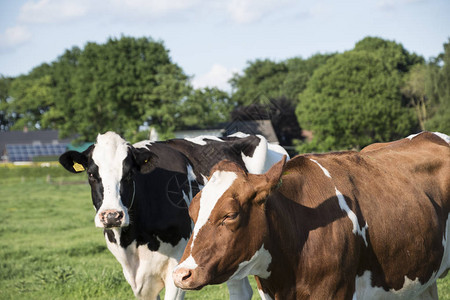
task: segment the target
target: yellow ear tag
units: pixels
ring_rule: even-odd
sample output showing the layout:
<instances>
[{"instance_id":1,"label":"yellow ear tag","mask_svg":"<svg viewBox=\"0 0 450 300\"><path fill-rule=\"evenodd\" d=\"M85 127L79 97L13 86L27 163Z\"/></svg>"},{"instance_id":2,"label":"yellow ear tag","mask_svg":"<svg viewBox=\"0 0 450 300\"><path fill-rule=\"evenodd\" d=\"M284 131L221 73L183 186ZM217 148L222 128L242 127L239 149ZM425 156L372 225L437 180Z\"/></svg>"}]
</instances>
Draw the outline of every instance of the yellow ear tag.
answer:
<instances>
[{"instance_id":1,"label":"yellow ear tag","mask_svg":"<svg viewBox=\"0 0 450 300\"><path fill-rule=\"evenodd\" d=\"M81 164L74 162L73 167L73 168L76 172L80 172L85 170L85 169Z\"/></svg>"},{"instance_id":2,"label":"yellow ear tag","mask_svg":"<svg viewBox=\"0 0 450 300\"><path fill-rule=\"evenodd\" d=\"M148 162L148 159L147 159L143 162L146 163Z\"/></svg>"}]
</instances>

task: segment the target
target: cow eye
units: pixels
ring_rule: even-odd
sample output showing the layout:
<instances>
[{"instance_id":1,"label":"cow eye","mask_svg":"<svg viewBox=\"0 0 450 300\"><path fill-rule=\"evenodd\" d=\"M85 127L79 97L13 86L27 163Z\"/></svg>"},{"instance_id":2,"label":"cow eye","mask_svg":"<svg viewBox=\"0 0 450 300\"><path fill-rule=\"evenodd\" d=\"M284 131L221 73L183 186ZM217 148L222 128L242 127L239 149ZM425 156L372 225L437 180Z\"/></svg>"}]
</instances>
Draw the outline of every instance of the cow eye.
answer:
<instances>
[{"instance_id":1,"label":"cow eye","mask_svg":"<svg viewBox=\"0 0 450 300\"><path fill-rule=\"evenodd\" d=\"M227 222L231 222L236 219L237 219L238 215L238 212L228 213L223 219L222 222L223 225L227 223Z\"/></svg>"}]
</instances>

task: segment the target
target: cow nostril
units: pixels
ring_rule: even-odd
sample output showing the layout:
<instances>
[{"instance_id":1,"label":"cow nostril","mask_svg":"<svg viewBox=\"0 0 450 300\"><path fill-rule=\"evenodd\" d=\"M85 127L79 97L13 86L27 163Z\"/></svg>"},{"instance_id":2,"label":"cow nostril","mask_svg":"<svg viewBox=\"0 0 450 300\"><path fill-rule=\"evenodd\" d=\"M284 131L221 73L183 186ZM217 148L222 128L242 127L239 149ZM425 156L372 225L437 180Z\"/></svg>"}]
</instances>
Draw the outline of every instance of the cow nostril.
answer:
<instances>
[{"instance_id":1,"label":"cow nostril","mask_svg":"<svg viewBox=\"0 0 450 300\"><path fill-rule=\"evenodd\" d=\"M184 275L183 273L182 280L184 281L190 278L192 274L191 270L187 270L187 273L186 271Z\"/></svg>"}]
</instances>

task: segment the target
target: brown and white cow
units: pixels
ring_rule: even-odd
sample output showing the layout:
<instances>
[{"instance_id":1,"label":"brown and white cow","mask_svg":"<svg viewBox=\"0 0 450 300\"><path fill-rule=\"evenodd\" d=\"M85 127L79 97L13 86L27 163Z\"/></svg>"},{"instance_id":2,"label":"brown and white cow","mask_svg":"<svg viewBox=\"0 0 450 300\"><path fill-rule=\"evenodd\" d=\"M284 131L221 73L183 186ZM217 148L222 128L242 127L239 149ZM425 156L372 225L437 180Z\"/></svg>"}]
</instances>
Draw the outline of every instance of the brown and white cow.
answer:
<instances>
[{"instance_id":1,"label":"brown and white cow","mask_svg":"<svg viewBox=\"0 0 450 300\"><path fill-rule=\"evenodd\" d=\"M209 284L217 284L230 279L236 279L255 274L262 299L437 299L436 280L450 269L450 243L448 239L450 203L450 139L447 135L425 132L395 142L369 147L363 151L300 155L286 163L282 160L263 175L248 174L237 164L226 161L219 162L211 172L212 176L204 188L194 199L189 209L195 226L180 263L173 273L175 284L184 289L198 289Z\"/></svg>"}]
</instances>

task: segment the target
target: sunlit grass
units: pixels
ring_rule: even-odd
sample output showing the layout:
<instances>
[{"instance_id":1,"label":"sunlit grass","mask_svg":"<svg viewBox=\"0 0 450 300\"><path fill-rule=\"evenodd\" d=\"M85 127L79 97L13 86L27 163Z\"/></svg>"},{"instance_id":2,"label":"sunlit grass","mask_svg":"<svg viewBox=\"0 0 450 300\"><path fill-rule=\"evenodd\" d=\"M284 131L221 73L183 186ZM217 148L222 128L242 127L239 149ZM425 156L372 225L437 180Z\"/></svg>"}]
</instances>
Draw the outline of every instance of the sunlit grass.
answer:
<instances>
[{"instance_id":1,"label":"sunlit grass","mask_svg":"<svg viewBox=\"0 0 450 300\"><path fill-rule=\"evenodd\" d=\"M107 249L101 230L94 227L93 219L94 212L90 197L90 190L83 175L67 175L57 168L30 170L25 168L12 170L0 166L0 299L133 299L133 294L122 273L121 266ZM227 286L223 284L218 286L209 286L198 292L188 292L185 299L228 299ZM438 284L440 299L450 299L450 279L440 279ZM253 300L259 298L255 288L255 282L251 279L254 290Z\"/></svg>"}]
</instances>

